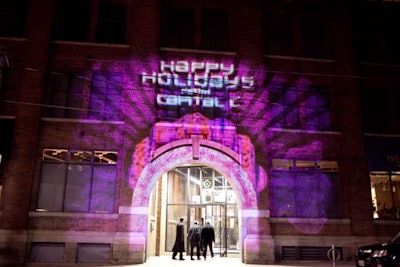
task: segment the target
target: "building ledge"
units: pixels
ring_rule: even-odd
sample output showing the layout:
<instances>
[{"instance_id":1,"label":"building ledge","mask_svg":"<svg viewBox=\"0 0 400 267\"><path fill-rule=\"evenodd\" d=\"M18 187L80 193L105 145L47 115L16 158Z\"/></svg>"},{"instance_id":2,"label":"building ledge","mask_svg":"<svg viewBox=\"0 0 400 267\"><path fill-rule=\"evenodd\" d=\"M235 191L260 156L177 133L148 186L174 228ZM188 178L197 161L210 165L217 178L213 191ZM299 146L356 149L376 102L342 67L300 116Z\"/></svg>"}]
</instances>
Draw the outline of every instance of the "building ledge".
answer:
<instances>
[{"instance_id":1,"label":"building ledge","mask_svg":"<svg viewBox=\"0 0 400 267\"><path fill-rule=\"evenodd\" d=\"M59 212L39 211L32 211L30 212L29 213L29 217L54 217L75 218L82 218L93 219L91 218L100 219L118 219L119 214L114 214L94 213L81 213L63 212Z\"/></svg>"}]
</instances>

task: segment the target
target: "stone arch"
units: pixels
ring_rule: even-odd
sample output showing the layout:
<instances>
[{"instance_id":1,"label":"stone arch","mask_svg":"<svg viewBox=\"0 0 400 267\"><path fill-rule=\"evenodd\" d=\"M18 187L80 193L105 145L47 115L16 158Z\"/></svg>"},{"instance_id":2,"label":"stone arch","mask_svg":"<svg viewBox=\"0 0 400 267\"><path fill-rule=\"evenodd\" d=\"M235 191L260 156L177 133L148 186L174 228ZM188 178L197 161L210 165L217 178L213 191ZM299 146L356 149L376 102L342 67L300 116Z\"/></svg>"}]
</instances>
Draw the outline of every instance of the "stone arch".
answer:
<instances>
[{"instance_id":1,"label":"stone arch","mask_svg":"<svg viewBox=\"0 0 400 267\"><path fill-rule=\"evenodd\" d=\"M132 249L129 256L138 263L145 262L147 236L148 230L148 212L150 195L158 179L166 172L176 167L186 164L191 164L207 166L216 170L227 178L230 184L233 188L238 198L239 212L239 221L241 245L241 259L243 262L252 263L250 259L259 257L260 249L267 249L273 251L273 243L270 237L263 237L259 240L258 231L258 221L260 217L268 217L268 211L262 211L258 210L258 201L256 191L254 186L250 179L248 174L241 164L241 159L238 153L223 145L209 140L197 139L192 137L192 139L186 139L176 140L165 145L156 150L152 154L152 159L143 168L134 184L131 207L125 212L131 214L131 230L128 234L123 234L116 240L119 242L127 242ZM131 181L135 177L129 177Z\"/></svg>"},{"instance_id":2,"label":"stone arch","mask_svg":"<svg viewBox=\"0 0 400 267\"><path fill-rule=\"evenodd\" d=\"M191 142L184 142L176 143L174 148L170 146L168 150L164 148L162 154L158 154L154 160L144 167L136 183L132 199L132 207L147 207L150 194L157 180L166 172L176 167L186 164L204 165L215 169L225 176L226 176L231 185L234 189L240 201L241 208L248 210L257 209L257 199L256 192L246 173L237 160L238 156L233 155L231 150L218 144L218 147L213 147L212 143L208 142L203 145L199 145L196 158L193 157L193 147Z\"/></svg>"}]
</instances>

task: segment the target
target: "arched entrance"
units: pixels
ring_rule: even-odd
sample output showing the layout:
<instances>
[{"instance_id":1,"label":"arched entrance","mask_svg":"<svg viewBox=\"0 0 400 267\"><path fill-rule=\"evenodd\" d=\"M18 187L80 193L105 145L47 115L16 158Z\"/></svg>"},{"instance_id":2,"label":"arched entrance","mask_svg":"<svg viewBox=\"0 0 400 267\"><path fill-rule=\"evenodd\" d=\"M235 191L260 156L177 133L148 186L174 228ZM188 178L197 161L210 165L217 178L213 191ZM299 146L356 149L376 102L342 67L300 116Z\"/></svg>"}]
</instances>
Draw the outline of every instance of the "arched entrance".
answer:
<instances>
[{"instance_id":1,"label":"arched entrance","mask_svg":"<svg viewBox=\"0 0 400 267\"><path fill-rule=\"evenodd\" d=\"M244 241L248 232L246 224L243 223L243 219L253 211L257 210L257 200L255 191L253 186L249 180L246 173L241 166L239 155L230 149L219 144L211 141L200 139L182 139L170 143L154 151L152 161L144 167L138 179L134 185L135 189L133 193L132 204L134 210L135 220L136 238L142 236L144 254L146 254L147 247L146 245L149 231L149 227L153 227L149 218L149 206L151 194L160 177L169 171L178 167L187 165L196 166L206 166L217 171L226 178L235 194L237 201L239 214L238 218L240 255L243 261Z\"/></svg>"},{"instance_id":2,"label":"arched entrance","mask_svg":"<svg viewBox=\"0 0 400 267\"><path fill-rule=\"evenodd\" d=\"M175 239L176 226L180 218L184 218L185 229L186 233L196 220L199 225L204 225L208 220L215 230L214 254L223 257L236 257L240 255L239 220L239 207L236 195L227 178L215 170L207 166L199 166L189 165L175 168L164 174L157 182L151 194L149 206L149 227L147 239L147 257L167 255L172 249ZM189 240L186 240L186 252L190 251Z\"/></svg>"}]
</instances>

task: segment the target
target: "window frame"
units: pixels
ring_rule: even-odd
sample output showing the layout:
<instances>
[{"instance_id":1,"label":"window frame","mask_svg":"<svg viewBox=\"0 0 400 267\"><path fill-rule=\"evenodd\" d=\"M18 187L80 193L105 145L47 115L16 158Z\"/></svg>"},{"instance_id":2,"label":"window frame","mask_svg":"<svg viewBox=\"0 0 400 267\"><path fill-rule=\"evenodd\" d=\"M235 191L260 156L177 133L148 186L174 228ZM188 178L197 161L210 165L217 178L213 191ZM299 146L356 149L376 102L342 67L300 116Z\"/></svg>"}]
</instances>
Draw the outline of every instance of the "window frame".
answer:
<instances>
[{"instance_id":1,"label":"window frame","mask_svg":"<svg viewBox=\"0 0 400 267\"><path fill-rule=\"evenodd\" d=\"M65 0L61 1L57 1L55 12L55 21L53 29L53 40L77 42L104 43L111 44L128 44L129 16L130 5L127 1L115 0ZM107 12L112 8L121 8L120 10L121 16L110 17L106 18L106 14L111 15ZM81 7L79 10L83 12L78 17L76 10L77 10L76 5ZM120 30L112 30L114 24L123 28ZM82 4L85 4L86 9L82 10ZM104 9L101 8L108 5L108 7ZM105 13L102 12L106 9Z\"/></svg>"},{"instance_id":2,"label":"window frame","mask_svg":"<svg viewBox=\"0 0 400 267\"><path fill-rule=\"evenodd\" d=\"M339 196L338 190L339 190L338 180L339 174L337 161L331 160L313 160L275 158L271 160L271 197L271 217L318 218L336 218L340 217L340 207L337 205ZM322 162L329 165L329 168L321 168ZM315 190L310 191L310 184ZM307 209L312 205L315 209ZM331 187L326 188L324 184Z\"/></svg>"},{"instance_id":3,"label":"window frame","mask_svg":"<svg viewBox=\"0 0 400 267\"><path fill-rule=\"evenodd\" d=\"M179 5L175 5L168 2L162 4L161 21L160 27L161 31L161 46L182 49L196 49L212 51L230 51L230 42L229 38L230 34L230 14L228 9L213 5L199 5L193 4ZM204 20L207 13L211 14L212 12L226 15L224 25L224 30L208 25L212 30L206 32L204 28L206 25ZM185 12L191 12L190 16L185 19L188 20L194 20L190 23L182 23L185 25L191 25L190 26L177 31L175 28L179 28L179 25L176 25L176 19L185 15ZM168 38L167 33L172 33L170 32L179 32L179 36L177 36L175 41L166 39ZM177 14L170 16L167 14L173 10L177 12ZM215 15L214 20L221 20L222 16ZM182 39L189 36L189 41L185 43ZM172 31L171 28L171 24L175 27ZM221 33L225 37L221 38ZM203 35L207 34L207 38Z\"/></svg>"},{"instance_id":4,"label":"window frame","mask_svg":"<svg viewBox=\"0 0 400 267\"><path fill-rule=\"evenodd\" d=\"M0 1L0 36L7 37L14 37L21 38L26 37L26 27L28 12L29 4L29 0L15 0L11 1ZM2 27L4 24L4 28Z\"/></svg>"},{"instance_id":5,"label":"window frame","mask_svg":"<svg viewBox=\"0 0 400 267\"><path fill-rule=\"evenodd\" d=\"M41 171L37 204L37 211L64 212L104 213L114 213L114 203L116 199L117 176L118 152L114 151L90 150L81 150L53 149L43 149ZM95 161L95 154L101 153L109 155L115 155L108 161ZM77 199L75 193L83 190L88 190L85 198L81 199L79 203L73 202ZM86 174L89 183L82 183L79 173L85 169L88 171ZM103 168L109 172L105 173L101 176L96 175L96 169ZM78 152L82 152L74 161L71 155ZM99 201L100 195L105 202ZM84 157L90 154L90 160ZM104 200L105 196L111 196L106 200ZM103 210L96 210L99 206ZM52 170L57 170L57 173L53 173ZM75 181L71 183L71 178ZM49 195L49 191L54 193ZM49 167L49 171L45 170ZM76 171L74 175L74 168ZM103 192L100 194L96 193Z\"/></svg>"},{"instance_id":6,"label":"window frame","mask_svg":"<svg viewBox=\"0 0 400 267\"><path fill-rule=\"evenodd\" d=\"M271 119L269 123L270 127L278 128L297 129L307 130L326 131L332 130L331 95L329 87L315 86L304 86L280 84L271 84L268 89L269 93L269 107L271 114ZM311 98L315 98L315 101L310 101ZM311 113L315 116L310 117Z\"/></svg>"},{"instance_id":7,"label":"window frame","mask_svg":"<svg viewBox=\"0 0 400 267\"><path fill-rule=\"evenodd\" d=\"M293 57L313 58L322 59L331 59L333 55L332 51L330 22L327 7L320 5L315 5L311 6L307 5L295 6L289 3L278 6L271 6L267 3L264 3L264 16L263 20L264 34L264 52L268 55L275 55ZM305 25L305 20L320 20L320 23L310 23L311 28ZM316 36L319 38L314 38Z\"/></svg>"}]
</instances>

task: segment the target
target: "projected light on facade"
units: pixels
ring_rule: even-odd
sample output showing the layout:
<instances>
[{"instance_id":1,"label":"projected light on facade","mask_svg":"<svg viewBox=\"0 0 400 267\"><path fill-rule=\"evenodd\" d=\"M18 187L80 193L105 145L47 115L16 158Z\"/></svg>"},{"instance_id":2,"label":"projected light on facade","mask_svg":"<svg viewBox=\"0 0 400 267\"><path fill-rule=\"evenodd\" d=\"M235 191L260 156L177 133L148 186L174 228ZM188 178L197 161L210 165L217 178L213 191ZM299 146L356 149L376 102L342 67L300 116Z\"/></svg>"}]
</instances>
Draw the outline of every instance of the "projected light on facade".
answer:
<instances>
[{"instance_id":1,"label":"projected light on facade","mask_svg":"<svg viewBox=\"0 0 400 267\"><path fill-rule=\"evenodd\" d=\"M246 90L254 90L254 77L240 76L235 76L236 70L234 63L224 64L225 63L189 61L160 61L160 72L153 72L149 74L145 72L142 73L142 84L150 86L156 86L164 89L157 96L157 104L160 106L179 106L183 105L222 109L236 107L240 105L238 101L241 97L235 97L229 98L227 102L224 96L232 92L237 91L241 89ZM176 90L170 93L169 90Z\"/></svg>"},{"instance_id":2,"label":"projected light on facade","mask_svg":"<svg viewBox=\"0 0 400 267\"><path fill-rule=\"evenodd\" d=\"M332 193L313 191L297 185L298 174L278 172L272 169L272 176L268 177L265 170L269 167L268 158L256 158L256 149L262 154L285 159L298 159L310 157L314 159L322 159L324 139L311 139L283 139L279 129L287 128L309 130L324 130L330 128L329 105L329 97L325 90L313 88L310 82L300 76L293 77L275 74L268 77L264 67L253 68L246 62L227 57L222 59L198 58L177 58L165 56L150 58L146 61L133 59L110 67L105 63L98 63L93 66L93 70L104 70L108 67L111 73L122 73L121 82L123 99L121 111L126 121L124 131L130 135L145 131L149 132L147 138L136 141L129 176L129 183L136 192L142 191L133 201L145 200L150 188L141 188L149 184L138 184L138 179L152 162L154 153L158 148L179 140L190 140L197 135L203 140L209 140L232 150L240 156L240 167L246 174L246 187L250 185L255 194L243 195L241 200L253 207L258 200L259 192L272 191L270 204L257 203L258 208L271 210L272 216L294 218L322 218L315 224L299 223L290 219L298 230L304 233L316 233L322 229L328 217L336 215L337 207L329 214L324 212L331 209L330 201L335 201L336 193L335 177L329 174L326 179L319 179L319 185L313 184L313 180L307 178L309 188L319 187L332 188ZM301 203L312 203L302 209L292 205L302 198ZM253 223L249 233L260 231L258 223ZM225 168L220 160L215 158L217 167L221 169ZM173 168L168 162L163 162L164 165ZM140 206L145 204L134 202ZM162 166L155 166L155 170ZM180 162L184 164L191 162Z\"/></svg>"}]
</instances>

